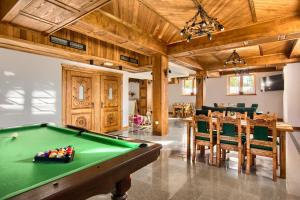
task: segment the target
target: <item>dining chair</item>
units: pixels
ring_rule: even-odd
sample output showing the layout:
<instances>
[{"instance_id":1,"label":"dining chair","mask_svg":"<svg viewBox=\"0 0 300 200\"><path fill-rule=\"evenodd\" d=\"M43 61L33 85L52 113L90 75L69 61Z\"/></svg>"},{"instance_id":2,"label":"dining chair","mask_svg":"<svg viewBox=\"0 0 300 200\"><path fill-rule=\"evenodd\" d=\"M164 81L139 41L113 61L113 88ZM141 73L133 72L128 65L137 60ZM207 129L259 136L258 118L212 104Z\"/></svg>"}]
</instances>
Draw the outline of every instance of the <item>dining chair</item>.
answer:
<instances>
[{"instance_id":1,"label":"dining chair","mask_svg":"<svg viewBox=\"0 0 300 200\"><path fill-rule=\"evenodd\" d=\"M252 155L258 155L272 158L273 162L273 181L277 180L276 168L277 170L277 139L276 120L272 119L271 120L259 119L249 119L247 120L246 135L247 160L246 174L250 174L250 168L253 162L252 157ZM270 139L269 135L269 131L271 131L271 133L272 137ZM251 137L251 132L253 133L253 137Z\"/></svg>"},{"instance_id":2,"label":"dining chair","mask_svg":"<svg viewBox=\"0 0 300 200\"><path fill-rule=\"evenodd\" d=\"M238 152L238 174L242 173L241 172L242 166L244 162L244 145L243 147L244 142L242 138L241 118L234 118L230 117L226 117L220 118L218 122L220 125L217 126L221 129L218 131L217 140L217 166L220 167L221 163L221 151L233 150L234 151ZM222 154L225 155L226 157L226 154Z\"/></svg>"},{"instance_id":3,"label":"dining chair","mask_svg":"<svg viewBox=\"0 0 300 200\"><path fill-rule=\"evenodd\" d=\"M252 103L251 108L256 108L257 109L258 108L258 104L253 104Z\"/></svg>"},{"instance_id":4,"label":"dining chair","mask_svg":"<svg viewBox=\"0 0 300 200\"><path fill-rule=\"evenodd\" d=\"M258 114L254 113L253 116L254 121L256 119L271 120L273 120L277 121L277 114L275 113L262 114Z\"/></svg>"},{"instance_id":5,"label":"dining chair","mask_svg":"<svg viewBox=\"0 0 300 200\"><path fill-rule=\"evenodd\" d=\"M237 112L228 111L227 114L228 117L237 118L239 118L243 120L246 120L248 116L248 113L246 112L243 113Z\"/></svg>"},{"instance_id":6,"label":"dining chair","mask_svg":"<svg viewBox=\"0 0 300 200\"><path fill-rule=\"evenodd\" d=\"M237 103L236 107L237 106L239 108L244 108L245 107L245 103Z\"/></svg>"},{"instance_id":7,"label":"dining chair","mask_svg":"<svg viewBox=\"0 0 300 200\"><path fill-rule=\"evenodd\" d=\"M218 118L225 117L226 113L226 111L221 112L217 111L213 111L215 112L211 112L210 115L212 118Z\"/></svg>"},{"instance_id":8,"label":"dining chair","mask_svg":"<svg viewBox=\"0 0 300 200\"><path fill-rule=\"evenodd\" d=\"M210 148L210 150L209 162L212 166L213 162L213 151L214 147L216 144L216 138L217 134L213 129L212 117L210 116L202 115L202 114L197 116L197 115L193 117L194 129L193 134L194 132L193 155L192 160L195 161L196 159L197 148L198 146L206 148L204 147L206 146Z\"/></svg>"}]
</instances>

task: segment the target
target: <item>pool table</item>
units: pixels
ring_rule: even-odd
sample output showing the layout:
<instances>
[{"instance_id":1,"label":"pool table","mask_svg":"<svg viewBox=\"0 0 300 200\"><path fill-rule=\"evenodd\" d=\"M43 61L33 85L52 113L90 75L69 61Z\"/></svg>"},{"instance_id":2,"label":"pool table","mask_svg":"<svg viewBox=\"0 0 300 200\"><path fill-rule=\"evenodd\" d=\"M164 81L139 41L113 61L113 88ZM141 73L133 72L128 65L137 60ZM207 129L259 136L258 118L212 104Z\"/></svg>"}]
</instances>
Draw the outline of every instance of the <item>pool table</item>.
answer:
<instances>
[{"instance_id":1,"label":"pool table","mask_svg":"<svg viewBox=\"0 0 300 200\"><path fill-rule=\"evenodd\" d=\"M0 129L0 199L85 199L94 195L112 193L112 199L126 199L128 190L131 184L130 175L136 171L154 161L159 157L161 145L150 142L128 138L104 134L97 134L81 129L66 127L62 127L51 124L37 124L10 128ZM73 145L75 152L74 160L68 163L48 162L33 162L33 159L37 152L68 146Z\"/></svg>"}]
</instances>

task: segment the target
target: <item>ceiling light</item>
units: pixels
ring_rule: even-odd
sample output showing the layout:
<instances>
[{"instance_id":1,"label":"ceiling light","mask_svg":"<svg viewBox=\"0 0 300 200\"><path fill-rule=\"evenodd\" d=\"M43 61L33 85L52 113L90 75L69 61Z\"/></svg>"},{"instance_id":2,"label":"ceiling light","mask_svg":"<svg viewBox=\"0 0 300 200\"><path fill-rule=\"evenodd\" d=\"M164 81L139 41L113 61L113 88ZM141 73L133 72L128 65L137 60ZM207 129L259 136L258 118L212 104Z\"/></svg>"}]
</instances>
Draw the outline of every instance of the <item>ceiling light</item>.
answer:
<instances>
[{"instance_id":1,"label":"ceiling light","mask_svg":"<svg viewBox=\"0 0 300 200\"><path fill-rule=\"evenodd\" d=\"M186 24L183 28L180 33L187 41L188 43L192 38L194 36L201 36L206 34L209 40L212 40L212 32L218 31L222 31L224 30L224 26L215 18L209 16L198 1L194 0L195 5L196 5L198 10L196 14L190 20L186 22Z\"/></svg>"},{"instance_id":2,"label":"ceiling light","mask_svg":"<svg viewBox=\"0 0 300 200\"><path fill-rule=\"evenodd\" d=\"M238 64L246 64L246 61L242 58L240 56L236 51L235 49L233 52L227 59L224 63L224 68L227 65L231 64L235 66Z\"/></svg>"},{"instance_id":3,"label":"ceiling light","mask_svg":"<svg viewBox=\"0 0 300 200\"><path fill-rule=\"evenodd\" d=\"M110 62L104 62L103 65L106 66L113 66L114 64Z\"/></svg>"}]
</instances>

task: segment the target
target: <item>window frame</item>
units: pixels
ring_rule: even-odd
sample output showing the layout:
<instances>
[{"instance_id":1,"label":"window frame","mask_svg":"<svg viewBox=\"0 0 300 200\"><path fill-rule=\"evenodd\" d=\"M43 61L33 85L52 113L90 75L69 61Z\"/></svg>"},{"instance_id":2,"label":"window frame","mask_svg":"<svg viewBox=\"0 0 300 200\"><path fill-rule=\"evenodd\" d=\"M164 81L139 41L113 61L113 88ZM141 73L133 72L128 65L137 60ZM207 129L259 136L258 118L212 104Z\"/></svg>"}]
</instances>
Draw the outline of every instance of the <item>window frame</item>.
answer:
<instances>
[{"instance_id":1,"label":"window frame","mask_svg":"<svg viewBox=\"0 0 300 200\"><path fill-rule=\"evenodd\" d=\"M197 91L197 87L196 78L186 78L188 79L183 79L182 82L181 95L184 96L196 96ZM192 93L188 94L184 93L185 85L185 81L188 80L192 80ZM195 94L194 92L195 90Z\"/></svg>"},{"instance_id":2,"label":"window frame","mask_svg":"<svg viewBox=\"0 0 300 200\"><path fill-rule=\"evenodd\" d=\"M238 75L229 75L227 78L227 96L232 96L249 95L256 95L256 74L242 74ZM246 76L253 76L254 78L254 92L252 93L248 93L244 94L243 91L243 77ZM239 86L239 93L237 94L231 94L230 91L230 78L232 77L240 77Z\"/></svg>"}]
</instances>

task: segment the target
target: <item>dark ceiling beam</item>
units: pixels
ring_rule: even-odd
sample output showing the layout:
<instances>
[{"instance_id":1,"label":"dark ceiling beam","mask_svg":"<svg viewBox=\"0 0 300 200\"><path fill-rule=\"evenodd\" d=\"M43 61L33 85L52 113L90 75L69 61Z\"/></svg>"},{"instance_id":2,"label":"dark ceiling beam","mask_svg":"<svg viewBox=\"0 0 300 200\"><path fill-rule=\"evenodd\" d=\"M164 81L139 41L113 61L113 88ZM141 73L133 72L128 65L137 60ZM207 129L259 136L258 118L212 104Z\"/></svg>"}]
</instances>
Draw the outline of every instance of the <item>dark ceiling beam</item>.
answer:
<instances>
[{"instance_id":1,"label":"dark ceiling beam","mask_svg":"<svg viewBox=\"0 0 300 200\"><path fill-rule=\"evenodd\" d=\"M295 40L291 49L291 50L289 54L289 58L293 58L298 57L300 56L300 43L299 39L297 40Z\"/></svg>"}]
</instances>

